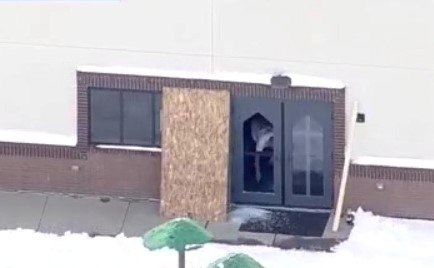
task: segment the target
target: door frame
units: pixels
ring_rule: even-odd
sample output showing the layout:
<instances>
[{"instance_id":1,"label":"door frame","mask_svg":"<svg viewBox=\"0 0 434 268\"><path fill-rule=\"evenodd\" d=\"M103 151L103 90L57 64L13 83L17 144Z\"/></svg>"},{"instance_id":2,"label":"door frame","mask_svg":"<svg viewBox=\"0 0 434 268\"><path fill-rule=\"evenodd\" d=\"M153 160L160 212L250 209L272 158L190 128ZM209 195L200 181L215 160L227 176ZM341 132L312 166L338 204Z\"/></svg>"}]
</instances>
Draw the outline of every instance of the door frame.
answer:
<instances>
[{"instance_id":1,"label":"door frame","mask_svg":"<svg viewBox=\"0 0 434 268\"><path fill-rule=\"evenodd\" d=\"M332 137L333 133L332 103L327 102L307 101L292 101L285 101L284 106L284 145L285 150L283 163L284 193L284 206L310 208L329 208L332 206L333 192L333 141ZM293 177L292 173L293 169L292 161L293 143L293 127L297 121L307 115L319 121L323 129L323 189L324 191L323 196L315 196L310 194L310 177L307 178L306 187L306 195L299 195L293 194Z\"/></svg>"},{"instance_id":2,"label":"door frame","mask_svg":"<svg viewBox=\"0 0 434 268\"><path fill-rule=\"evenodd\" d=\"M334 179L333 175L336 171L336 165L333 155L338 148L335 139L336 134L334 127L336 123L333 117L335 106L336 104L331 101L323 100L304 100L284 99L268 97L234 96L231 102L231 163L231 198L234 203L258 205L283 206L288 207L328 209L332 207L334 196ZM292 141L292 131L289 131L287 121L293 122L290 125L294 124L296 115L299 115L303 113L312 114L324 119L318 119L322 124L325 133L324 144L324 196L302 196L292 195L292 177L287 174L291 172L292 164L284 164L290 157L292 145L287 145L288 141ZM238 124L242 125L243 120L239 118L240 116L245 119L257 113L267 114L274 127L275 135L280 131L280 140L275 138L274 154L275 158L274 175L274 193L260 193L246 192L242 191L243 187L243 171L244 167L240 166L240 162L244 161L242 157L238 157L236 153L239 142L234 134L235 128L239 128ZM275 119L271 119L272 116L266 111L271 104L274 110ZM293 118L288 113L287 109L295 111ZM289 139L287 133L291 133ZM280 162L280 171L275 169L279 169Z\"/></svg>"},{"instance_id":3,"label":"door frame","mask_svg":"<svg viewBox=\"0 0 434 268\"><path fill-rule=\"evenodd\" d=\"M231 103L232 107L231 138L231 153L233 155L231 158L232 165L231 170L231 190L232 200L237 203L241 203L282 206L283 202L283 175L281 166L282 154L282 126L281 122L282 112L282 101L274 98L235 96L233 96ZM254 192L250 192L244 191L244 151L243 126L244 122L257 113L262 115L273 124L273 128L274 136L273 140L274 184L274 192L270 193Z\"/></svg>"}]
</instances>

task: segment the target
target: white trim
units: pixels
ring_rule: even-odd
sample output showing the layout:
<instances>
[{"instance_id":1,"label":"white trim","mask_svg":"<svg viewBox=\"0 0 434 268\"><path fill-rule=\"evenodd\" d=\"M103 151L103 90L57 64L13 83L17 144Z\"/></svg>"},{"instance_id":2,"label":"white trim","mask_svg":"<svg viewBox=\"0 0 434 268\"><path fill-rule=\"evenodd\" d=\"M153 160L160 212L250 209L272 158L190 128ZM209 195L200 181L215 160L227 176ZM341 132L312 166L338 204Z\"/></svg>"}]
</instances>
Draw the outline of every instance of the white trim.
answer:
<instances>
[{"instance_id":1,"label":"white trim","mask_svg":"<svg viewBox=\"0 0 434 268\"><path fill-rule=\"evenodd\" d=\"M348 179L348 175L351 162L351 156L353 143L358 111L358 102L354 100L351 119L349 127L349 130L347 138L347 143L345 147L344 163L343 168L338 196L335 212L333 220L332 229L333 232L337 232L339 227L341 214L342 214L343 204L346 192L346 187Z\"/></svg>"},{"instance_id":2,"label":"white trim","mask_svg":"<svg viewBox=\"0 0 434 268\"><path fill-rule=\"evenodd\" d=\"M136 68L117 66L92 66L78 66L76 71L94 73L117 74L150 76L174 78L196 79L200 79L218 81L223 81L247 83L270 84L271 78L274 74L270 73L264 73L260 74L256 73L215 72L215 73L170 70L156 69ZM278 74L290 76L292 86L299 86L317 88L324 88L341 89L345 88L345 84L338 80L324 78L283 72Z\"/></svg>"},{"instance_id":3,"label":"white trim","mask_svg":"<svg viewBox=\"0 0 434 268\"><path fill-rule=\"evenodd\" d=\"M369 166L379 166L407 168L430 169L434 169L434 160L421 159L399 158L374 157L373 157L364 156L362 157L358 157L352 160L352 164L362 165Z\"/></svg>"},{"instance_id":4,"label":"white trim","mask_svg":"<svg viewBox=\"0 0 434 268\"><path fill-rule=\"evenodd\" d=\"M109 145L99 144L101 145L96 145L97 148L104 149L113 149L126 150L137 151L156 152L161 152L162 150L161 148L155 147L151 147L133 146L113 145Z\"/></svg>"}]
</instances>

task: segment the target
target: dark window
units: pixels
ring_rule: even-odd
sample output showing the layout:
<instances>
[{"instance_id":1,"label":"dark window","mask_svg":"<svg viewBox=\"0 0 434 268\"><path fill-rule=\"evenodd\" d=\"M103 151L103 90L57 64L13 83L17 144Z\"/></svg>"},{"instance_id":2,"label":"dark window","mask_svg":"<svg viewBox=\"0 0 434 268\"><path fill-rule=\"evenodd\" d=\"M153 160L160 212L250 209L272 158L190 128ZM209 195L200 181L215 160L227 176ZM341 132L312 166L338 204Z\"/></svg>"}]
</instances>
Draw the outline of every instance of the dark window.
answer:
<instances>
[{"instance_id":1,"label":"dark window","mask_svg":"<svg viewBox=\"0 0 434 268\"><path fill-rule=\"evenodd\" d=\"M152 94L145 94L138 92L123 92L123 138L124 143L131 144L145 145L149 144L153 144L153 132L152 123L153 119Z\"/></svg>"},{"instance_id":2,"label":"dark window","mask_svg":"<svg viewBox=\"0 0 434 268\"><path fill-rule=\"evenodd\" d=\"M91 113L90 111L91 123L91 127L90 129L92 142L101 143L120 143L120 139L121 133L120 129L121 119L121 114L119 102L120 93L115 91L99 90L92 90L90 97Z\"/></svg>"},{"instance_id":3,"label":"dark window","mask_svg":"<svg viewBox=\"0 0 434 268\"><path fill-rule=\"evenodd\" d=\"M155 143L160 145L161 143L161 137L160 122L161 116L160 118L161 104L161 94L154 94L154 112L155 110L154 116L155 120L153 121L155 122L154 127Z\"/></svg>"},{"instance_id":4,"label":"dark window","mask_svg":"<svg viewBox=\"0 0 434 268\"><path fill-rule=\"evenodd\" d=\"M160 146L160 121L161 93L148 91L146 92L106 89L92 88L89 90L90 98L90 142L94 144L110 144L129 145L152 146Z\"/></svg>"}]
</instances>

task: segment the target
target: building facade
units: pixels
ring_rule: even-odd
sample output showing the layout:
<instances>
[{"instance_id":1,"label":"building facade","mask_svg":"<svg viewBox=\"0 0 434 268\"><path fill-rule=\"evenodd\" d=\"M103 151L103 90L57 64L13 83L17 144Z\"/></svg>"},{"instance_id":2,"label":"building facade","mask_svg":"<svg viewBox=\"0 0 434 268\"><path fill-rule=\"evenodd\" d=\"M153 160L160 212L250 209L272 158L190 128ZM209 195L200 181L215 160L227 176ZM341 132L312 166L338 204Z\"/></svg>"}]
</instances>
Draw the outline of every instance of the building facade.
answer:
<instances>
[{"instance_id":1,"label":"building facade","mask_svg":"<svg viewBox=\"0 0 434 268\"><path fill-rule=\"evenodd\" d=\"M330 158L330 185L329 208L333 208L339 184L347 126L352 102L358 100L365 121L356 125L346 206L355 208L359 206L386 215L407 217L434 218L431 195L434 188L434 127L429 117L434 98L433 53L430 49L434 41L432 12L434 7L430 1L414 3L407 1L314 1L254 1L202 0L173 1L167 0L150 2L135 0L111 1L8 1L0 3L0 64L1 98L0 129L4 130L0 150L0 187L4 189L110 195L137 198L160 198L162 171L161 157L165 153L159 141L158 124L163 123L158 116L159 93L142 98L151 108L147 120L153 122L151 132L135 129L133 134L119 130L118 137L98 136L92 144L90 88L111 89L114 95L119 94L119 118L121 108L139 100L120 91L161 91L165 88L227 89L231 94L231 103L238 102L234 97L246 87L263 87L264 83L248 82L223 85L212 80L164 78L142 74L118 74L79 69L87 65L107 67L148 68L213 74L221 72L254 73L268 75L285 71L341 80L345 89L315 87L305 93L285 93L278 99L289 100L295 99L321 101L333 103L330 127L330 149L335 155ZM37 133L48 133L66 137L70 142L66 144L52 140L29 140L23 132L34 138ZM152 143L128 142L128 135L148 135ZM232 171L229 167L228 188L234 178ZM251 88L250 96L262 95ZM106 148L91 145L104 142ZM119 123L119 129L125 129L125 123ZM20 141L16 133L24 136Z\"/></svg>"}]
</instances>

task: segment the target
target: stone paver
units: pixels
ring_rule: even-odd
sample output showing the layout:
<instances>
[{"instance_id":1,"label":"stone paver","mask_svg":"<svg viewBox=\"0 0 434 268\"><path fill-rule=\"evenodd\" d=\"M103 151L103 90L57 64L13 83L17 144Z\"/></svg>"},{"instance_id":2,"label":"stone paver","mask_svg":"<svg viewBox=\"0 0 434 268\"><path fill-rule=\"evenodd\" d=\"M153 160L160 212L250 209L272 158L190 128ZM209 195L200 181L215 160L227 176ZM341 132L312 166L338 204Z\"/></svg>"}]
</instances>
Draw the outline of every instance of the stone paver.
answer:
<instances>
[{"instance_id":1,"label":"stone paver","mask_svg":"<svg viewBox=\"0 0 434 268\"><path fill-rule=\"evenodd\" d=\"M130 237L137 237L141 236L148 231L154 227L170 220L171 218L161 217L159 211L159 203L150 201L143 201L139 202L132 202L128 210L122 232L125 236ZM206 222L202 221L198 221L202 226L206 227Z\"/></svg>"},{"instance_id":2,"label":"stone paver","mask_svg":"<svg viewBox=\"0 0 434 268\"><path fill-rule=\"evenodd\" d=\"M263 233L243 232L239 232L238 237L238 242L239 244L260 245L272 246L276 235L272 233Z\"/></svg>"},{"instance_id":3,"label":"stone paver","mask_svg":"<svg viewBox=\"0 0 434 268\"><path fill-rule=\"evenodd\" d=\"M338 232L334 232L332 229L334 214L332 213L328 221L322 236L324 238L331 238L341 240L346 240L349 236L351 232L352 228L352 226L346 223L345 218L346 217L342 217L340 220Z\"/></svg>"},{"instance_id":4,"label":"stone paver","mask_svg":"<svg viewBox=\"0 0 434 268\"><path fill-rule=\"evenodd\" d=\"M332 248L340 242L336 239L331 238L311 237L301 237L285 235L281 234L277 234L274 242L272 246L278 247L284 249L301 249L313 251L325 251L330 252Z\"/></svg>"},{"instance_id":5,"label":"stone paver","mask_svg":"<svg viewBox=\"0 0 434 268\"><path fill-rule=\"evenodd\" d=\"M102 202L96 198L75 198L64 196L57 196L53 195L48 197L48 199L39 231L51 233L62 234L68 231L76 233L88 232L91 235L108 235L112 236L116 235L121 231L129 202L114 200L107 202Z\"/></svg>"},{"instance_id":6,"label":"stone paver","mask_svg":"<svg viewBox=\"0 0 434 268\"><path fill-rule=\"evenodd\" d=\"M124 226L122 231L126 237L138 236L142 236L145 232L162 223L168 220L159 216L159 203L157 202L144 201L139 203L131 203L126 217Z\"/></svg>"},{"instance_id":7,"label":"stone paver","mask_svg":"<svg viewBox=\"0 0 434 268\"><path fill-rule=\"evenodd\" d=\"M62 234L68 231L76 233L87 233L91 235L103 235L114 236L121 233L128 237L136 237L141 236L147 231L156 226L171 219L159 216L159 203L150 201L130 202L115 199L107 202L102 202L99 198L85 197L76 198L63 195L53 195L26 193L12 193L0 192L0 229L13 229L20 228L37 230L43 232ZM332 217L331 216L322 237L304 237L267 233L239 232L240 223L230 222L208 222L200 221L214 236L213 242L240 245L262 245L279 247L285 249L300 249L320 251L332 251L333 247L348 237L352 228L342 219L339 232L331 232Z\"/></svg>"},{"instance_id":8,"label":"stone paver","mask_svg":"<svg viewBox=\"0 0 434 268\"><path fill-rule=\"evenodd\" d=\"M224 222L209 222L206 229L212 233L214 237L213 241L216 242L222 242L233 243L237 241L238 240L240 223Z\"/></svg>"},{"instance_id":9,"label":"stone paver","mask_svg":"<svg viewBox=\"0 0 434 268\"><path fill-rule=\"evenodd\" d=\"M43 208L46 201L46 196L41 194L21 193L14 193L0 192L0 229L14 229L18 228L27 229L37 229L42 215Z\"/></svg>"}]
</instances>

